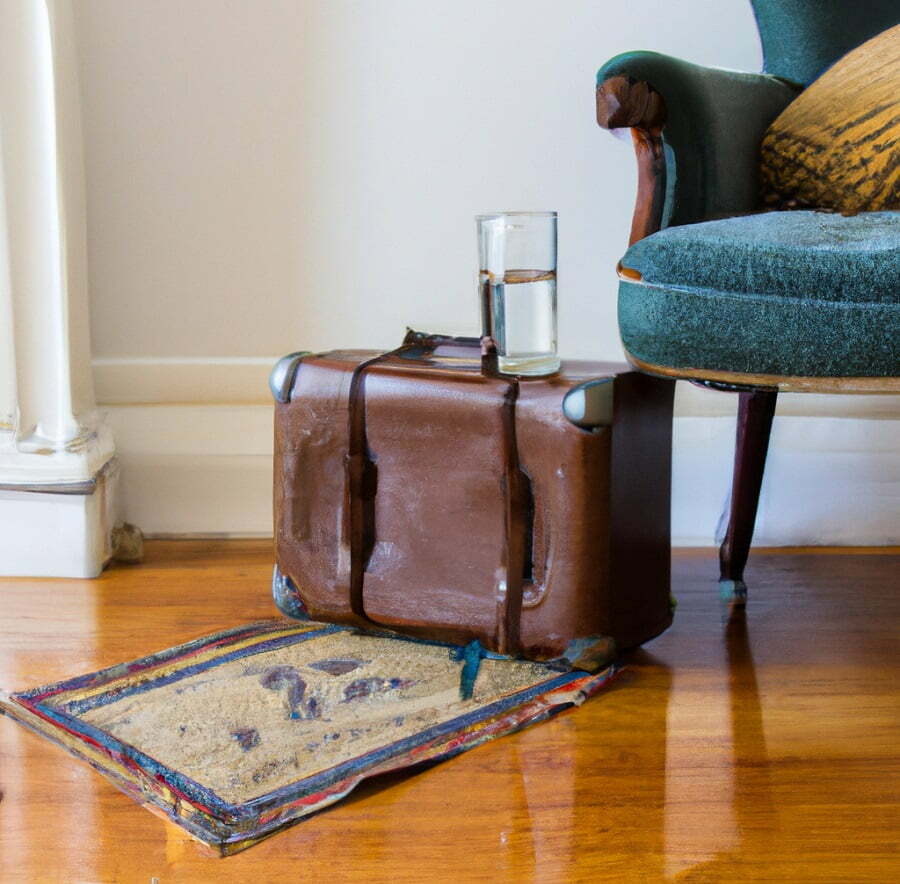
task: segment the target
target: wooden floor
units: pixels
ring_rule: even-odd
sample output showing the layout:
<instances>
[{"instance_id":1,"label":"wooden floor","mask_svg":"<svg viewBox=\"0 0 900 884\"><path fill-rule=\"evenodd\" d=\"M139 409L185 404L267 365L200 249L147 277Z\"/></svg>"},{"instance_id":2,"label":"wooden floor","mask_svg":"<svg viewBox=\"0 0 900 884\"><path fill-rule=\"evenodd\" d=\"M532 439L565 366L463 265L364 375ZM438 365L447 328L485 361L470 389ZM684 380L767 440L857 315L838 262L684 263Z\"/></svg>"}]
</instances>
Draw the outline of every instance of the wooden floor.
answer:
<instances>
[{"instance_id":1,"label":"wooden floor","mask_svg":"<svg viewBox=\"0 0 900 884\"><path fill-rule=\"evenodd\" d=\"M575 711L426 770L365 785L344 803L231 858L208 857L183 831L140 808L89 768L6 718L0 717L0 880L77 882L224 881L582 881L727 880L898 881L898 627L900 623L900 550L847 552L754 552L748 574L751 595L745 621L723 625L715 588L712 553L676 552L673 582L679 605L673 629L631 657L631 668L612 689ZM268 594L272 554L264 542L150 542L144 565L112 568L97 581L0 579L0 688L20 689L92 670L273 613Z\"/></svg>"}]
</instances>

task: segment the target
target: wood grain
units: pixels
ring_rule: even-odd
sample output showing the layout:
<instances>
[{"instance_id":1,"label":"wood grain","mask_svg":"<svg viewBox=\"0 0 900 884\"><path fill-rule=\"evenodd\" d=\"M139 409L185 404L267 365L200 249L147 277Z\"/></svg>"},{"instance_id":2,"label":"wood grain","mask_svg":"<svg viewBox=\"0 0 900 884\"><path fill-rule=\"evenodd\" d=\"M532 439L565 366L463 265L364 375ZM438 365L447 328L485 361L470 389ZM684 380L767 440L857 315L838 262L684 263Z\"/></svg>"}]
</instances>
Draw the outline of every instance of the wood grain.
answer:
<instances>
[{"instance_id":1,"label":"wood grain","mask_svg":"<svg viewBox=\"0 0 900 884\"><path fill-rule=\"evenodd\" d=\"M181 830L140 808L86 766L7 719L0 720L0 880L85 882L214 881L653 881L679 877L693 881L889 881L898 879L898 664L896 639L900 618L900 550L774 552L755 549L746 574L752 589L745 620L723 626L716 597L715 550L675 552L672 585L680 603L672 629L631 657L631 669L613 689L578 710L430 769L364 786L343 804L228 860L210 857ZM0 686L13 690L88 671L273 613L268 594L272 555L267 542L149 542L144 565L114 567L96 581L0 579Z\"/></svg>"},{"instance_id":2,"label":"wood grain","mask_svg":"<svg viewBox=\"0 0 900 884\"><path fill-rule=\"evenodd\" d=\"M728 527L719 551L720 579L734 582L735 601L742 602L746 592L743 576L754 532L760 492L764 473L772 423L778 395L775 391L755 390L739 394L733 476L730 498Z\"/></svg>"},{"instance_id":3,"label":"wood grain","mask_svg":"<svg viewBox=\"0 0 900 884\"><path fill-rule=\"evenodd\" d=\"M650 84L623 76L614 76L598 85L596 92L596 108L598 125L606 129L630 127L638 166L638 188L629 241L629 246L660 229L666 189L666 168L662 135L667 113L663 98Z\"/></svg>"},{"instance_id":4,"label":"wood grain","mask_svg":"<svg viewBox=\"0 0 900 884\"><path fill-rule=\"evenodd\" d=\"M628 362L636 368L651 375L680 379L710 381L736 386L773 389L782 392L801 392L855 394L900 393L900 377L809 377L737 372L721 370L686 368L674 368L647 362L625 351Z\"/></svg>"},{"instance_id":5,"label":"wood grain","mask_svg":"<svg viewBox=\"0 0 900 884\"><path fill-rule=\"evenodd\" d=\"M900 209L900 25L895 26L849 52L808 87L772 123L762 141L762 179L766 202L828 208L847 213Z\"/></svg>"}]
</instances>

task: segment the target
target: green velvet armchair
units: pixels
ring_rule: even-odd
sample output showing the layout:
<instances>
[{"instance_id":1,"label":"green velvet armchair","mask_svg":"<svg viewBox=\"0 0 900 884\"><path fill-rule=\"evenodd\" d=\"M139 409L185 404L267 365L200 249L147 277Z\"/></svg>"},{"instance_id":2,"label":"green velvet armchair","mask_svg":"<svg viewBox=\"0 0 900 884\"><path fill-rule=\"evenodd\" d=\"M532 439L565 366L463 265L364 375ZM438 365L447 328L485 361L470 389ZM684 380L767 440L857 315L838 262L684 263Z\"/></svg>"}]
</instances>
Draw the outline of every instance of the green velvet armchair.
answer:
<instances>
[{"instance_id":1,"label":"green velvet armchair","mask_svg":"<svg viewBox=\"0 0 900 884\"><path fill-rule=\"evenodd\" d=\"M742 73L702 67L652 52L630 52L613 58L600 69L597 81L597 118L602 128L632 128L640 181L629 246L619 265L619 327L628 358L639 369L657 375L688 380L739 394L737 440L728 529L720 550L720 585L724 599L741 604L746 594L743 574L751 542L772 420L778 391L859 392L900 392L900 211L863 212L852 216L811 211L762 211L759 178L760 144L767 127L804 88L846 52L900 21L899 0L751 0L763 46L764 74Z\"/></svg>"}]
</instances>

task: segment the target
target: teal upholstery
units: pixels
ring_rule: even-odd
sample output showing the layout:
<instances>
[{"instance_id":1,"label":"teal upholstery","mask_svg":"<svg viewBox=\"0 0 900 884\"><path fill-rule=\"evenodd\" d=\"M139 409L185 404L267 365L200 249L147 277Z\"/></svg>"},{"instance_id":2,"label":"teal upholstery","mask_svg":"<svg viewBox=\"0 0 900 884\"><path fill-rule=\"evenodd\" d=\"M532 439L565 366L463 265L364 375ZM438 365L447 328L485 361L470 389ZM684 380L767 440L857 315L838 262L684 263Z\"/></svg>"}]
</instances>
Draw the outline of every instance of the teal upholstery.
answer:
<instances>
[{"instance_id":1,"label":"teal upholstery","mask_svg":"<svg viewBox=\"0 0 900 884\"><path fill-rule=\"evenodd\" d=\"M622 263L644 274L643 282L621 281L619 292L619 325L625 347L633 357L671 371L707 370L712 378L730 373L812 377L897 377L900 373L897 290L900 234L896 213L872 213L851 218L807 212L754 214L761 208L758 171L760 142L770 123L808 83L852 48L900 21L900 0L751 0L762 40L766 74L749 74L703 67L651 52L629 52L611 59L598 71L598 87L614 77L646 83L662 97L666 112L661 133L666 188L659 231L632 246Z\"/></svg>"},{"instance_id":2,"label":"teal upholstery","mask_svg":"<svg viewBox=\"0 0 900 884\"><path fill-rule=\"evenodd\" d=\"M731 386L740 390L734 474L727 530L720 551L720 589L723 600L740 607L747 595L743 575L752 538L771 425L779 389L895 390L900 376L900 224L899 212L865 213L850 217L809 211L760 213L759 170L761 141L768 126L802 90L846 52L900 21L900 0L751 0L763 46L764 74L746 74L700 67L654 53L632 52L612 58L598 73L597 118L602 126L631 125L635 130L641 184L631 234L637 240L624 256L619 293L619 323L622 340L632 360L648 371Z\"/></svg>"},{"instance_id":3,"label":"teal upholstery","mask_svg":"<svg viewBox=\"0 0 900 884\"><path fill-rule=\"evenodd\" d=\"M623 342L629 354L652 365L719 371L813 377L888 377L900 375L900 212L863 213L852 217L812 211L763 213L668 228L635 243L621 260L624 266L641 273L641 281L620 283L619 322Z\"/></svg>"},{"instance_id":4,"label":"teal upholstery","mask_svg":"<svg viewBox=\"0 0 900 884\"><path fill-rule=\"evenodd\" d=\"M828 67L853 48L879 33L900 23L900 2L896 0L752 0L763 48L764 71L807 86Z\"/></svg>"},{"instance_id":5,"label":"teal upholstery","mask_svg":"<svg viewBox=\"0 0 900 884\"><path fill-rule=\"evenodd\" d=\"M667 193L663 211L663 226L676 225L753 210L759 203L759 145L768 126L798 93L797 88L789 86L772 76L723 70L696 65L654 52L630 52L614 57L600 69L597 76L598 85L613 77L622 76L649 83L663 97L667 110L667 119L662 134L666 156Z\"/></svg>"}]
</instances>

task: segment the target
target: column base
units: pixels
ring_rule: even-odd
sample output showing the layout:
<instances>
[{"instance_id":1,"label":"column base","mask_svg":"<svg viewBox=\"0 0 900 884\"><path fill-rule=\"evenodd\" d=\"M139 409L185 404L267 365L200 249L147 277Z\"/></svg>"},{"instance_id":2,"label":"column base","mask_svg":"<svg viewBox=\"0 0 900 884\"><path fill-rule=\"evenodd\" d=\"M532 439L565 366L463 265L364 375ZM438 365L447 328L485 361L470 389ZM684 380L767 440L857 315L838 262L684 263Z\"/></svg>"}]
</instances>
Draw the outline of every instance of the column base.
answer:
<instances>
[{"instance_id":1,"label":"column base","mask_svg":"<svg viewBox=\"0 0 900 884\"><path fill-rule=\"evenodd\" d=\"M0 534L0 575L12 576L92 578L97 576L114 555L116 540L125 537L133 561L136 540L135 529L122 533L118 502L118 462L113 457L87 481L66 484L0 485L0 523L5 527Z\"/></svg>"}]
</instances>

